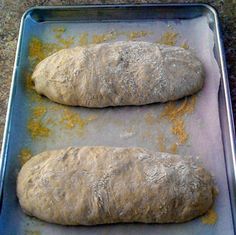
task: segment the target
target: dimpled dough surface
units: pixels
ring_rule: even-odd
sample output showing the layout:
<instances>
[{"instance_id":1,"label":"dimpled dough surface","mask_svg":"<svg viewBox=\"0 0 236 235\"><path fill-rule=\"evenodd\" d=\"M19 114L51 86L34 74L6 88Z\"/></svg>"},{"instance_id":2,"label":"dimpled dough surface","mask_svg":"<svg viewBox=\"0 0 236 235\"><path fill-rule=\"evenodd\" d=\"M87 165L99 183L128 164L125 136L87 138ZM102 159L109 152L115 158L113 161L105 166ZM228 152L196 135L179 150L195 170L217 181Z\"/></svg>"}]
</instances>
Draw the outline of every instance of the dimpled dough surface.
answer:
<instances>
[{"instance_id":1,"label":"dimpled dough surface","mask_svg":"<svg viewBox=\"0 0 236 235\"><path fill-rule=\"evenodd\" d=\"M146 42L121 42L105 43L97 45L91 45L87 47L77 47L68 49L64 49L50 56L39 63L36 67L32 76L35 86L37 92L46 96L53 101L68 105L91 107L99 107L129 105L141 105L158 102L164 102L181 98L185 96L194 94L202 88L204 80L204 74L203 67L200 61L195 57L191 51L178 47L172 47Z\"/></svg>"},{"instance_id":2,"label":"dimpled dough surface","mask_svg":"<svg viewBox=\"0 0 236 235\"><path fill-rule=\"evenodd\" d=\"M175 223L187 221L205 213L213 204L215 188L210 174L190 157L158 152L153 152L140 148L127 148L101 147L84 147L80 148L72 147L62 150L44 152L30 159L22 168L18 176L17 187L17 194L22 208L28 214L49 222L67 225L89 225L124 222L165 223Z\"/></svg>"}]
</instances>

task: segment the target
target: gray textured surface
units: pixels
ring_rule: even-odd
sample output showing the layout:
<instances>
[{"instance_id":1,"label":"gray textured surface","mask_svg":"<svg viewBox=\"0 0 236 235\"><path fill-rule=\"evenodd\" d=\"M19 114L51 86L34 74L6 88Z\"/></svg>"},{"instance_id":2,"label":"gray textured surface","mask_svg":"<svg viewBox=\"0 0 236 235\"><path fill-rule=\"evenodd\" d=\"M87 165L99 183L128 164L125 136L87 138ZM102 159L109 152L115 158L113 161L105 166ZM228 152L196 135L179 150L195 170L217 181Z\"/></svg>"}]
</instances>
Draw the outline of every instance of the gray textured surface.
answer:
<instances>
[{"instance_id":1,"label":"gray textured surface","mask_svg":"<svg viewBox=\"0 0 236 235\"><path fill-rule=\"evenodd\" d=\"M88 0L73 0L69 1L63 0L62 1L56 0L1 0L0 5L1 14L0 15L0 92L0 141L2 140L3 130L5 121L6 109L7 106L13 66L17 41L20 19L24 11L30 7L40 5L66 5L89 4L98 4L121 3L171 3L175 1L158 1L138 0L134 1L128 0L94 0L96 1ZM210 4L218 10L222 25L226 55L228 65L228 69L233 105L234 117L236 117L236 45L236 0L232 0L202 1L177 1L180 3L201 2Z\"/></svg>"}]
</instances>

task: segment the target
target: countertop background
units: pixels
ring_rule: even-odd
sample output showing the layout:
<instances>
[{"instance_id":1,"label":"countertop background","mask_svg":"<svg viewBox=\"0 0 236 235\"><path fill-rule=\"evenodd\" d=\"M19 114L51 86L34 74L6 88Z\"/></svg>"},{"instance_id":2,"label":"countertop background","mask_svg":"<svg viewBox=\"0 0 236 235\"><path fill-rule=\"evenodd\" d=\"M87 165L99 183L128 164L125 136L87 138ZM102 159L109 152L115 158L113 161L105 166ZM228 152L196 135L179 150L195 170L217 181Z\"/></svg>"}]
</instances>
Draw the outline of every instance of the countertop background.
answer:
<instances>
[{"instance_id":1,"label":"countertop background","mask_svg":"<svg viewBox=\"0 0 236 235\"><path fill-rule=\"evenodd\" d=\"M0 0L0 146L1 146L8 100L11 81L12 72L14 61L20 22L21 17L25 10L31 7L41 5L47 6L48 5L67 5L90 4L116 4L120 3L125 4L138 3L136 4L149 3L207 3L215 7L219 14L221 22L226 55L229 78L234 116L234 120L236 120L236 0L196 1L164 1L132 0L113 0L73 0L69 1L63 0L62 1L56 0Z\"/></svg>"}]
</instances>

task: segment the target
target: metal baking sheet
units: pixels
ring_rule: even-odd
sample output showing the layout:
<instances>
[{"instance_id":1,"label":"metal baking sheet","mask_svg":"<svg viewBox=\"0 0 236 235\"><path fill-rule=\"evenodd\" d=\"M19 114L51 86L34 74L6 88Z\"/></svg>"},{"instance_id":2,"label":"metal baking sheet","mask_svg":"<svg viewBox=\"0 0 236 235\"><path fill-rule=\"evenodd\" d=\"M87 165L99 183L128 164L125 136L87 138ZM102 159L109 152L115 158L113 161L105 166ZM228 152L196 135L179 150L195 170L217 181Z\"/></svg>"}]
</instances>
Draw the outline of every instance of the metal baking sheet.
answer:
<instances>
[{"instance_id":1,"label":"metal baking sheet","mask_svg":"<svg viewBox=\"0 0 236 235\"><path fill-rule=\"evenodd\" d=\"M234 130L224 54L220 37L218 19L215 10L205 4L174 4L160 5L133 5L65 7L40 7L31 9L24 14L22 20L14 70L1 158L0 185L1 189L0 224L0 234L112 234L191 234L221 234L223 228L225 234L234 234L235 212L235 171ZM44 56L44 50L58 50L57 45L53 45L56 39L65 47L74 46L75 42L86 43L87 38L91 41L112 40L118 37L119 40L124 40L128 37L133 39L154 41L156 30L172 30L173 25L180 23L182 19L189 21L203 17L213 32L214 50L214 55L219 67L221 77L218 101L221 130L213 130L222 135L223 149L222 157L218 165L210 164L212 160L202 159L213 173L217 173L216 178L224 182L225 192L221 192L215 204L218 217L216 224L203 224L200 218L183 224L156 225L134 224L124 224L87 227L68 227L49 224L27 216L22 213L16 197L16 179L23 157L27 157L30 151L34 154L47 149L59 148L71 145L114 145L114 141L120 146L136 145L155 150L162 150L173 151L178 147L181 154L197 154L199 149L193 149L193 143L186 143L179 146L175 145L175 141L173 135L166 133L161 124L153 126L153 122L157 122L157 114L161 109L165 109L165 105L158 104L136 107L127 107L100 109L73 108L57 105L44 98L40 98L31 93L26 79L35 61L29 58L30 54L36 53L39 58ZM32 51L30 47L31 40L36 40ZM168 39L172 43L174 37L173 33ZM189 33L196 33L193 26ZM195 118L190 112L187 118ZM180 105L191 101L182 100ZM42 45L42 39L49 44ZM180 43L186 43L180 39Z\"/></svg>"}]
</instances>

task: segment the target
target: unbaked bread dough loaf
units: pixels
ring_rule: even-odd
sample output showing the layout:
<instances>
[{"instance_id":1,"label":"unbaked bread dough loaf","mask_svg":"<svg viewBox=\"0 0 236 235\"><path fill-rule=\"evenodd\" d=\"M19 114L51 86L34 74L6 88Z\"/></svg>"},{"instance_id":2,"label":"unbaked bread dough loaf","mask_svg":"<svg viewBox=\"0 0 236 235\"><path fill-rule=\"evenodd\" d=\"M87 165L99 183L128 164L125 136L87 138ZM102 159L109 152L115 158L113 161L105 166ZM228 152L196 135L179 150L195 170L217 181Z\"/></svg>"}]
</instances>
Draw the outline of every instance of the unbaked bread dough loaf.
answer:
<instances>
[{"instance_id":1,"label":"unbaked bread dough loaf","mask_svg":"<svg viewBox=\"0 0 236 235\"><path fill-rule=\"evenodd\" d=\"M30 159L22 168L18 176L17 185L17 193L21 207L28 214L49 222L67 225L89 225L124 222L163 223L175 223L187 221L205 213L212 206L214 199L214 186L212 176L191 158L167 153L153 152L140 148L126 148L104 147L72 147L62 150L44 152Z\"/></svg>"},{"instance_id":2,"label":"unbaked bread dough loaf","mask_svg":"<svg viewBox=\"0 0 236 235\"><path fill-rule=\"evenodd\" d=\"M202 88L204 80L204 73L202 64L190 51L179 47L173 47L144 42L121 42L106 43L84 47L79 47L61 50L45 59L37 65L32 76L35 86L37 92L46 96L53 101L67 105L91 107L99 107L129 105L141 105L158 102L164 102L181 98L193 94Z\"/></svg>"}]
</instances>

